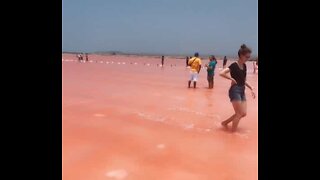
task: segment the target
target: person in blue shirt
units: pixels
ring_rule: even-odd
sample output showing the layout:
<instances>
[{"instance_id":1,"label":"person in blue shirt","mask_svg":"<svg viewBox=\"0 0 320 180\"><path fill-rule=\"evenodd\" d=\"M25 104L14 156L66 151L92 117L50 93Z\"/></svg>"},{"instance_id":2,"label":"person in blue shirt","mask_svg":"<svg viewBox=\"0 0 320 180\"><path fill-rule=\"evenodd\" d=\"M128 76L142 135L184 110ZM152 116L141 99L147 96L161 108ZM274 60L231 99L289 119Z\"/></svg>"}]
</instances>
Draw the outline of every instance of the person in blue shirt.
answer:
<instances>
[{"instance_id":1,"label":"person in blue shirt","mask_svg":"<svg viewBox=\"0 0 320 180\"><path fill-rule=\"evenodd\" d=\"M206 65L207 69L207 78L209 86L209 89L212 89L214 84L214 72L217 62L217 61L214 55L211 55L209 58L209 63Z\"/></svg>"}]
</instances>

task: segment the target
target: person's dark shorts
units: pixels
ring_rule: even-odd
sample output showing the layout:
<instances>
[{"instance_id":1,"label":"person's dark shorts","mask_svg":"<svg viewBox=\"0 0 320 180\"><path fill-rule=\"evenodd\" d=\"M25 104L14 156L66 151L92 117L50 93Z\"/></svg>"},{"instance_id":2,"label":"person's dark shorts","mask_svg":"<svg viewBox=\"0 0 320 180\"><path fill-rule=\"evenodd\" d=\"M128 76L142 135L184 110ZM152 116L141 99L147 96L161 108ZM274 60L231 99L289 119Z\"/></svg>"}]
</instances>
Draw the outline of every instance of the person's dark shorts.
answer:
<instances>
[{"instance_id":1,"label":"person's dark shorts","mask_svg":"<svg viewBox=\"0 0 320 180\"><path fill-rule=\"evenodd\" d=\"M207 78L208 81L213 81L214 80L214 76L212 75L208 75Z\"/></svg>"},{"instance_id":2,"label":"person's dark shorts","mask_svg":"<svg viewBox=\"0 0 320 180\"><path fill-rule=\"evenodd\" d=\"M246 101L245 90L245 86L242 86L234 85L230 87L229 92L229 97L231 102L234 101Z\"/></svg>"}]
</instances>

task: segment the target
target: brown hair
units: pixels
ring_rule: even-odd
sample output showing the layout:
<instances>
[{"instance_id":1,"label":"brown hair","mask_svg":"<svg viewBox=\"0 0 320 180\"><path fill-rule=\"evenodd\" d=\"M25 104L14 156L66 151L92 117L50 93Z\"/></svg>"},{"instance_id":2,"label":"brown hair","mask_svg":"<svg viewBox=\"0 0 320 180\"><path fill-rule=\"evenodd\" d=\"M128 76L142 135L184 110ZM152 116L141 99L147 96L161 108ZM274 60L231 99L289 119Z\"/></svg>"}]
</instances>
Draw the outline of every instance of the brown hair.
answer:
<instances>
[{"instance_id":1,"label":"brown hair","mask_svg":"<svg viewBox=\"0 0 320 180\"><path fill-rule=\"evenodd\" d=\"M240 55L244 55L248 53L251 53L252 52L250 48L249 48L244 44L242 44L238 52L238 56L240 57Z\"/></svg>"}]
</instances>

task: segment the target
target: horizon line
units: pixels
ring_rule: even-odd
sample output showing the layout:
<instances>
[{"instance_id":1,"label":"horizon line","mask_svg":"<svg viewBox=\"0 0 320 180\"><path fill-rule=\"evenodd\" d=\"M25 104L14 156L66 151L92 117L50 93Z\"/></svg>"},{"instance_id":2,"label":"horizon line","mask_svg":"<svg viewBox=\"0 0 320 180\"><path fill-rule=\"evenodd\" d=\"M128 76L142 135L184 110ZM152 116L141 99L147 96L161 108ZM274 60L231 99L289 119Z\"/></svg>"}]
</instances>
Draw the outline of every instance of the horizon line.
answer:
<instances>
[{"instance_id":1,"label":"horizon line","mask_svg":"<svg viewBox=\"0 0 320 180\"><path fill-rule=\"evenodd\" d=\"M183 53L179 54L169 53L163 53L139 52L132 52L114 51L86 51L64 51L63 49L62 53L76 54L83 53L93 54L97 54L120 55L136 55L153 56L182 56L187 57L185 56L191 57L189 56L193 57L194 54L193 53L189 54ZM200 54L200 58L202 56L208 56L213 55L219 57L227 56L228 57L237 58L237 55L228 55L210 54ZM252 58L258 57L258 55L252 55Z\"/></svg>"}]
</instances>

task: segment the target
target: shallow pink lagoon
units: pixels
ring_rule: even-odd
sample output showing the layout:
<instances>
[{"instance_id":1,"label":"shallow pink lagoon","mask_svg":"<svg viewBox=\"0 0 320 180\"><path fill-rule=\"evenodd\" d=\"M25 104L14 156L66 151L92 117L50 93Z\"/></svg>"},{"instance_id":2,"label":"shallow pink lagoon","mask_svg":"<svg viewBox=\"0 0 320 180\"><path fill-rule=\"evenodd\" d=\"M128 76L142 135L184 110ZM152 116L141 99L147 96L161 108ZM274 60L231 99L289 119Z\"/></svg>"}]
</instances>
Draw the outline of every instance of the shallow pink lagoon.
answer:
<instances>
[{"instance_id":1,"label":"shallow pink lagoon","mask_svg":"<svg viewBox=\"0 0 320 180\"><path fill-rule=\"evenodd\" d=\"M233 110L228 97L228 90L230 82L215 75L215 86L213 90L207 89L206 70L201 70L197 89L187 89L187 83L189 71L185 66L185 59L166 58L164 67L157 66L161 60L155 57L89 55L89 63L78 63L74 54L62 54L63 80L63 180L104 180L108 179L147 180L256 180L258 163L257 154L257 99L253 99L247 91L248 114L240 123L238 132L233 134L224 131L220 126L220 122L232 115ZM248 62L248 71L247 80L257 89L257 74L253 74L252 62ZM216 75L223 62L219 60ZM207 63L209 59L203 59L203 63Z\"/></svg>"}]
</instances>

